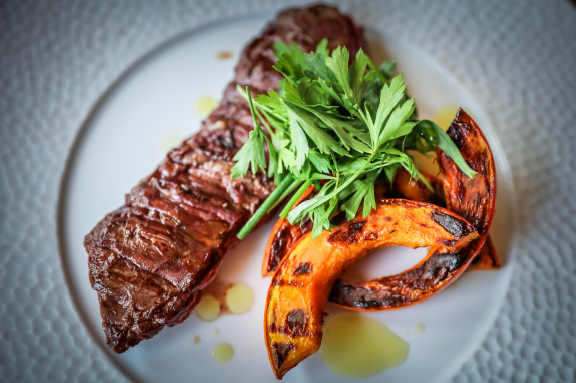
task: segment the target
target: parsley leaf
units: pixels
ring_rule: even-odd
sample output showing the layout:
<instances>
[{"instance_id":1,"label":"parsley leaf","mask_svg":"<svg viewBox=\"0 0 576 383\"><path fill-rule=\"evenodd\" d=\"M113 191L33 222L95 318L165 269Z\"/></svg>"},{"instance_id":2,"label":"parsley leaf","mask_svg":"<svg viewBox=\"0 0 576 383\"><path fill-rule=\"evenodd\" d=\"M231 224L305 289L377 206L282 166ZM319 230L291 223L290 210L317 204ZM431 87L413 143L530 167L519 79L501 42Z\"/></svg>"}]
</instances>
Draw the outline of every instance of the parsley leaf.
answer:
<instances>
[{"instance_id":1,"label":"parsley leaf","mask_svg":"<svg viewBox=\"0 0 576 383\"><path fill-rule=\"evenodd\" d=\"M250 166L254 175L259 168L264 171L266 170L265 158L264 153L264 149L259 131L254 130L250 132L248 140L236 154L233 159L237 163L232 167L231 177L232 179L240 177L244 177L247 173Z\"/></svg>"},{"instance_id":2,"label":"parsley leaf","mask_svg":"<svg viewBox=\"0 0 576 383\"><path fill-rule=\"evenodd\" d=\"M348 99L351 103L354 99L354 94L349 82L349 69L348 64L349 58L349 54L346 48L337 47L332 53L331 57L327 57L325 61L326 66L333 72L338 82L335 85L344 92L344 97L340 96L342 100Z\"/></svg>"},{"instance_id":3,"label":"parsley leaf","mask_svg":"<svg viewBox=\"0 0 576 383\"><path fill-rule=\"evenodd\" d=\"M355 60L350 69L350 86L352 91L353 97L353 103L356 105L360 105L363 94L366 89L370 83L374 74L375 73L371 71L365 74L368 60L366 55L363 52L361 48L356 55Z\"/></svg>"},{"instance_id":4,"label":"parsley leaf","mask_svg":"<svg viewBox=\"0 0 576 383\"><path fill-rule=\"evenodd\" d=\"M285 104L288 110L290 122L290 126L294 125L298 125L305 131L307 136L314 142L321 153L329 154L333 152L337 153L341 155L346 155L346 150L333 138L320 127L319 120L311 114L294 104L288 101ZM308 154L308 149L306 149L306 154Z\"/></svg>"},{"instance_id":5,"label":"parsley leaf","mask_svg":"<svg viewBox=\"0 0 576 383\"><path fill-rule=\"evenodd\" d=\"M374 183L379 172L375 171L367 174L366 178L362 180L357 180L352 183L352 189L355 191L350 199L340 206L345 211L347 219L349 220L353 219L356 215L361 202L364 200L363 218L364 217L368 216L372 208L376 209L376 204L374 194Z\"/></svg>"},{"instance_id":6,"label":"parsley leaf","mask_svg":"<svg viewBox=\"0 0 576 383\"><path fill-rule=\"evenodd\" d=\"M318 172L323 173L329 173L333 171L333 169L327 156L320 154L313 149L309 151L308 158L312 164L317 170Z\"/></svg>"}]
</instances>

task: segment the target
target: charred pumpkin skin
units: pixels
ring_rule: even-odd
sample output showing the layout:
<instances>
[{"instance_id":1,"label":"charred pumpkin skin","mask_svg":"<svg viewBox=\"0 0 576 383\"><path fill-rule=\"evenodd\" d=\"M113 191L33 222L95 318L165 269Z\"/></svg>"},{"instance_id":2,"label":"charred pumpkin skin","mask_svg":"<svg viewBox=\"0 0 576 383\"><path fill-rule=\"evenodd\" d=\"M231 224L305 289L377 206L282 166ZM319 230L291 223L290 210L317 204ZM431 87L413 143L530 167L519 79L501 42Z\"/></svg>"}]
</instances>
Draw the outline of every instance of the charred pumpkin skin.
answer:
<instances>
[{"instance_id":1,"label":"charred pumpkin skin","mask_svg":"<svg viewBox=\"0 0 576 383\"><path fill-rule=\"evenodd\" d=\"M360 284L351 283L339 280L335 283L330 295L330 301L342 307L365 311L376 311L401 308L421 302L440 291L454 281L468 266L478 254L487 237L494 213L496 194L496 172L492 154L488 144L479 127L467 113L460 109L448 132L470 167L478 173L473 180L463 174L455 163L441 150L437 149L437 159L441 170L444 174L444 188L448 209L472 223L479 233L480 237L472 242L464 249L454 254L434 254L419 267L406 273L374 280Z\"/></svg>"},{"instance_id":2,"label":"charred pumpkin skin","mask_svg":"<svg viewBox=\"0 0 576 383\"><path fill-rule=\"evenodd\" d=\"M377 207L366 219L359 215L353 220L343 223L331 232L325 231L314 240L309 232L299 240L291 251L281 262L272 279L267 297L264 324L267 351L275 374L279 380L289 370L319 349L322 337L323 313L332 285L345 270L372 250L389 246L401 245L414 248L431 246L438 247L445 253L458 252L478 235L474 227L462 218L443 208L430 204L399 199L385 199L377 201Z\"/></svg>"},{"instance_id":3,"label":"charred pumpkin skin","mask_svg":"<svg viewBox=\"0 0 576 383\"><path fill-rule=\"evenodd\" d=\"M488 235L480 251L476 257L472 261L467 269L471 271L478 270L498 270L501 266L499 258L491 238L490 235Z\"/></svg>"},{"instance_id":4,"label":"charred pumpkin skin","mask_svg":"<svg viewBox=\"0 0 576 383\"><path fill-rule=\"evenodd\" d=\"M470 116L460 109L448 132L448 133L459 149L469 166L479 174L473 179L465 176L454 162L442 151L437 148L437 158L440 169L444 175L444 189L448 209L455 212L465 218L478 229L481 234L487 233L492 221L495 207L496 187L496 172L491 151L487 142L481 130Z\"/></svg>"},{"instance_id":5,"label":"charred pumpkin skin","mask_svg":"<svg viewBox=\"0 0 576 383\"><path fill-rule=\"evenodd\" d=\"M302 235L312 230L313 222L306 218L301 225L291 225L286 218L279 218L275 224L270 234L265 250L262 267L262 276L271 276L276 269L283 258L290 250ZM303 201L310 198L314 195L314 187L312 184L300 197L296 202L294 206L296 206Z\"/></svg>"}]
</instances>

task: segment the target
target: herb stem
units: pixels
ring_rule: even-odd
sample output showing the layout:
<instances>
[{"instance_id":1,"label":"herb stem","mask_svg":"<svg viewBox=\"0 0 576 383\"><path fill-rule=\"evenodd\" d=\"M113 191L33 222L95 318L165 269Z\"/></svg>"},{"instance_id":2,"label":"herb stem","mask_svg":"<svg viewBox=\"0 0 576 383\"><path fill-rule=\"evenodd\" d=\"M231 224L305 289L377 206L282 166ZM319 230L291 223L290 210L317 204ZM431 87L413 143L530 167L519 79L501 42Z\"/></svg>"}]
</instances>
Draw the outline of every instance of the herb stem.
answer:
<instances>
[{"instance_id":1,"label":"herb stem","mask_svg":"<svg viewBox=\"0 0 576 383\"><path fill-rule=\"evenodd\" d=\"M295 189L304 181L300 180L294 180L290 185L266 212L268 214L270 214L275 207L280 203Z\"/></svg>"},{"instance_id":2,"label":"herb stem","mask_svg":"<svg viewBox=\"0 0 576 383\"><path fill-rule=\"evenodd\" d=\"M270 136L274 136L274 134L272 130L260 112L256 107L255 110L256 114L270 135Z\"/></svg>"},{"instance_id":3,"label":"herb stem","mask_svg":"<svg viewBox=\"0 0 576 383\"><path fill-rule=\"evenodd\" d=\"M363 166L354 173L351 177L342 184L339 189L337 189L332 193L337 196L339 192L345 188L359 176L366 168L369 165L376 155L376 153L374 153L370 155L370 156L366 161Z\"/></svg>"},{"instance_id":4,"label":"herb stem","mask_svg":"<svg viewBox=\"0 0 576 383\"><path fill-rule=\"evenodd\" d=\"M338 193L344 189L356 179L366 168L375 157L376 153L372 153L366 161L360 169L359 169L350 177L338 188L337 188L329 194L320 199L311 205L306 207L311 210L323 204L331 198L338 195ZM296 218L300 215L301 211L298 211L297 207L292 213L292 217L289 217L289 221L292 225L296 220ZM285 212L286 208L281 212L281 214Z\"/></svg>"},{"instance_id":5,"label":"herb stem","mask_svg":"<svg viewBox=\"0 0 576 383\"><path fill-rule=\"evenodd\" d=\"M278 186L268 197L256 211L254 214L247 222L237 235L238 239L243 239L257 224L260 220L266 213L269 208L284 191L293 181L293 177L291 174L287 174L286 176Z\"/></svg>"},{"instance_id":6,"label":"herb stem","mask_svg":"<svg viewBox=\"0 0 576 383\"><path fill-rule=\"evenodd\" d=\"M414 164L413 167L413 171L417 176L433 194L436 190L433 188L429 182L422 174L417 168Z\"/></svg>"},{"instance_id":7,"label":"herb stem","mask_svg":"<svg viewBox=\"0 0 576 383\"><path fill-rule=\"evenodd\" d=\"M309 180L304 183L292 197L284 208L280 214L281 219L286 217L286 216L289 212L296 202L305 191L309 188L313 181Z\"/></svg>"},{"instance_id":8,"label":"herb stem","mask_svg":"<svg viewBox=\"0 0 576 383\"><path fill-rule=\"evenodd\" d=\"M375 65L372 61L368 56L365 56L367 60L367 63L369 67L381 81L385 84L387 83L387 79L386 78Z\"/></svg>"},{"instance_id":9,"label":"herb stem","mask_svg":"<svg viewBox=\"0 0 576 383\"><path fill-rule=\"evenodd\" d=\"M249 104L251 112L255 125L255 130L262 131L262 128L261 128L259 123L255 112L255 108L254 108L249 86L246 87L246 92L248 99Z\"/></svg>"}]
</instances>

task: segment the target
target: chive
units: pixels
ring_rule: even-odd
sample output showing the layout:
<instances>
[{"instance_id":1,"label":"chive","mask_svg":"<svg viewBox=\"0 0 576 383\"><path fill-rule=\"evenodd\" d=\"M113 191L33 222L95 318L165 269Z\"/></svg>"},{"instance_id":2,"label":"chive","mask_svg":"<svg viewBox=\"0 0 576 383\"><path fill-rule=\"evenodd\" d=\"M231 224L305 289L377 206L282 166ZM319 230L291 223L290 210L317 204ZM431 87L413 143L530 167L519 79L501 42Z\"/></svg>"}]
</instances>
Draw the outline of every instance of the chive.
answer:
<instances>
[{"instance_id":1,"label":"chive","mask_svg":"<svg viewBox=\"0 0 576 383\"><path fill-rule=\"evenodd\" d=\"M369 67L381 81L385 84L387 83L387 79L385 77L375 65L367 55L366 56L367 62Z\"/></svg>"},{"instance_id":2,"label":"chive","mask_svg":"<svg viewBox=\"0 0 576 383\"><path fill-rule=\"evenodd\" d=\"M257 224L264 215L269 208L275 201L293 181L293 178L291 174L288 174L277 187L257 210L240 231L237 235L238 239L243 239Z\"/></svg>"},{"instance_id":3,"label":"chive","mask_svg":"<svg viewBox=\"0 0 576 383\"><path fill-rule=\"evenodd\" d=\"M292 197L287 204L280 214L281 219L286 217L286 216L289 212L296 202L305 191L309 188L313 181L309 180L304 183Z\"/></svg>"},{"instance_id":4,"label":"chive","mask_svg":"<svg viewBox=\"0 0 576 383\"><path fill-rule=\"evenodd\" d=\"M294 180L290 185L284 192L274 203L267 211L266 213L269 214L271 213L273 209L277 207L291 192L299 186L302 182L301 180Z\"/></svg>"}]
</instances>

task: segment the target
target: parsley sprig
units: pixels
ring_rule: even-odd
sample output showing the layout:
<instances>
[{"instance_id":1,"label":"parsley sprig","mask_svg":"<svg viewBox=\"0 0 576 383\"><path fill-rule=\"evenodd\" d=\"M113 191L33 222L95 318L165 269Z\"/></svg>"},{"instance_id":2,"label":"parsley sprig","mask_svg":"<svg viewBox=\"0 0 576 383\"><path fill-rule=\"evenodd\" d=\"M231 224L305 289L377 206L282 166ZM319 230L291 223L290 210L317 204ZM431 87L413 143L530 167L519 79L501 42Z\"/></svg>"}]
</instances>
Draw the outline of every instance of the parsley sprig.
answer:
<instances>
[{"instance_id":1,"label":"parsley sprig","mask_svg":"<svg viewBox=\"0 0 576 383\"><path fill-rule=\"evenodd\" d=\"M239 233L237 237L242 238L252 229L265 213L269 212L294 189L299 189L280 214L294 224L308 218L313 221L312 237L332 228L329 219L338 210L345 211L347 219L353 219L362 204L362 214L365 218L376 207L374 184L385 178L391 184L398 168L402 166L414 177L420 179L430 187L413 163L406 150L416 150L425 153L438 147L447 153L467 176L474 177L475 173L466 163L450 137L435 122L417 119L414 98L407 98L403 75L392 76L396 62L386 62L378 69L360 49L349 67L349 51L341 46L329 53L325 38L313 53L303 53L293 42L289 47L282 42L276 42L274 46L278 59L274 68L285 76L277 92L271 91L252 100L249 87L237 89L249 102L255 125L247 141L233 159L237 161L232 170L232 178L244 177L250 169L253 174L260 169L274 179L278 186ZM293 208L295 202L311 183L316 185L317 195ZM269 159L266 165L265 145L268 149Z\"/></svg>"}]
</instances>

